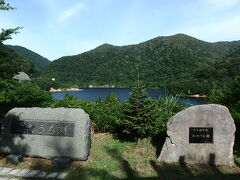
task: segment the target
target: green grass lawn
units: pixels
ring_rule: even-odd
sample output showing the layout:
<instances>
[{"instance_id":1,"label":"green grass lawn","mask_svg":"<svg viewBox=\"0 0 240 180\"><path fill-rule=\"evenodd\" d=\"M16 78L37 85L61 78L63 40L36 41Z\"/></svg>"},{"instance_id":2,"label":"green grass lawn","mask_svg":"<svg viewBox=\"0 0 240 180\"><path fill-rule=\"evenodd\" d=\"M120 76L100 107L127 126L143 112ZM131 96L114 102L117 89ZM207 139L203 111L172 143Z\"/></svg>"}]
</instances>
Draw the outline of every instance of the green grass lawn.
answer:
<instances>
[{"instance_id":1,"label":"green grass lawn","mask_svg":"<svg viewBox=\"0 0 240 180\"><path fill-rule=\"evenodd\" d=\"M103 180L114 179L175 179L180 180L189 179L213 179L211 180L220 179L240 179L240 158L239 154L240 150L235 152L235 156L236 166L221 166L199 165L176 164L156 163L156 149L149 140L145 139L138 142L122 141L108 134L94 134L92 137L92 144L91 153L88 160L84 162L78 161L74 161L69 169L61 170L69 172L68 176L64 179L70 180L99 179ZM17 168L30 168L44 170L49 172L54 171L60 171L53 168L50 160L48 160L37 158L24 158L24 162L14 165L6 164L4 158L0 162L0 166L5 166Z\"/></svg>"}]
</instances>

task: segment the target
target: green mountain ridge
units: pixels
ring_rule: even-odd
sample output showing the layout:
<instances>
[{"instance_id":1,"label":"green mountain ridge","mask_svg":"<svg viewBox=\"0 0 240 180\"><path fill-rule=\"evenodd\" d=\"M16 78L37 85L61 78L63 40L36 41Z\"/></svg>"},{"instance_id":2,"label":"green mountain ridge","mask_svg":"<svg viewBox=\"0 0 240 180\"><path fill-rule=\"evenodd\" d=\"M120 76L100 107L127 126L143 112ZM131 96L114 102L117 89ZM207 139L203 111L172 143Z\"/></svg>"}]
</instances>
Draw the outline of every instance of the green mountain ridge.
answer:
<instances>
[{"instance_id":1,"label":"green mountain ridge","mask_svg":"<svg viewBox=\"0 0 240 180\"><path fill-rule=\"evenodd\" d=\"M51 61L50 61L46 58L45 58L38 54L24 47L18 46L7 45L7 47L13 49L14 51L30 61L36 66L37 70L41 70L48 65Z\"/></svg>"},{"instance_id":2,"label":"green mountain ridge","mask_svg":"<svg viewBox=\"0 0 240 180\"><path fill-rule=\"evenodd\" d=\"M236 52L240 50L240 41L210 43L182 34L175 34L177 35L158 37L138 44L125 46L115 46L108 44L104 44L92 50L78 55L62 57L50 63L42 72L42 77L54 77L59 82L63 83L70 82L81 87L85 87L91 85L99 86L104 85L113 85L119 87L130 87L137 78L139 74L141 80L149 87L165 87L170 89L175 92L196 93L207 93L212 85L208 80L210 77L201 82L199 82L201 74L201 70L206 69L211 67L214 68L216 63L225 59L232 55Z\"/></svg>"},{"instance_id":3,"label":"green mountain ridge","mask_svg":"<svg viewBox=\"0 0 240 180\"><path fill-rule=\"evenodd\" d=\"M10 79L14 76L13 75L21 71L23 71L28 74L31 75L35 74L36 72L36 68L33 63L29 61L29 60L15 52L15 51L0 43L0 78L6 79Z\"/></svg>"}]
</instances>

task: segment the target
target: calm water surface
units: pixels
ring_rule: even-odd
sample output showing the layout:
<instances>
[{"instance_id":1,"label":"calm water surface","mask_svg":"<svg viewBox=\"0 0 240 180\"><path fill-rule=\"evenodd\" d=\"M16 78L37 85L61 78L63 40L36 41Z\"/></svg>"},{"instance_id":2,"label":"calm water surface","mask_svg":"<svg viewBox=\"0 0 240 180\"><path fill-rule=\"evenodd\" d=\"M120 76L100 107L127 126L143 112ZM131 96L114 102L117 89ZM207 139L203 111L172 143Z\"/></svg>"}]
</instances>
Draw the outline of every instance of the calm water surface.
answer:
<instances>
[{"instance_id":1,"label":"calm water surface","mask_svg":"<svg viewBox=\"0 0 240 180\"><path fill-rule=\"evenodd\" d=\"M74 97L78 97L83 100L95 100L99 98L105 99L106 97L112 93L115 93L120 100L122 102L126 101L130 96L130 93L131 89L129 88L82 88L84 89L80 89L80 91L74 91L58 92L52 93L53 98L58 100L63 99L66 94L72 95ZM178 99L178 103L183 103L188 105L189 106L194 105L203 104L203 99L201 98L195 98L181 97ZM159 99L165 95L164 91L160 89L148 89L147 91L149 96L154 98Z\"/></svg>"}]
</instances>

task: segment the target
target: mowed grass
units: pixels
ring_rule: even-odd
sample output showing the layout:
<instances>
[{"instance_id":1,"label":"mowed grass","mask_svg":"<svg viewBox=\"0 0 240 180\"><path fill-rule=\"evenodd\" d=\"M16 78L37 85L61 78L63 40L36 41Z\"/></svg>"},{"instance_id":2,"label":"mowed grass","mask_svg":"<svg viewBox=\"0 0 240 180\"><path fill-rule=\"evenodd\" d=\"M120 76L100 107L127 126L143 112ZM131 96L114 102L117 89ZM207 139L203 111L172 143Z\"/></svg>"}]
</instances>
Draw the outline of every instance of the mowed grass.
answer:
<instances>
[{"instance_id":1,"label":"mowed grass","mask_svg":"<svg viewBox=\"0 0 240 180\"><path fill-rule=\"evenodd\" d=\"M27 168L44 170L48 172L57 171L63 171L68 172L68 176L64 179L69 180L88 180L95 179L99 180L118 179L167 179L175 179L180 180L189 179L209 179L213 180L218 179L240 179L240 155L239 157L240 148L235 149L235 156L236 166L224 166L202 165L190 165L183 163L175 163L171 164L163 163L156 163L156 147L153 146L150 140L144 139L138 142L124 141L114 137L113 135L107 134L94 134L92 137L92 142L91 153L87 161L74 161L71 166L67 169L58 170L53 168L50 160L47 160L39 158L24 158L23 162L16 165L7 164L3 157L0 162L0 166L19 168Z\"/></svg>"},{"instance_id":2,"label":"mowed grass","mask_svg":"<svg viewBox=\"0 0 240 180\"><path fill-rule=\"evenodd\" d=\"M87 179L121 179L139 177L157 177L158 175L156 171L151 167L150 161L156 160L155 149L150 143L149 140L145 139L137 143L135 142L122 141L108 134L94 134L92 138L92 143L91 154L87 162L81 163L82 167L78 168L76 163L71 166L76 166L76 168L71 170L68 179L77 179L80 175Z\"/></svg>"}]
</instances>

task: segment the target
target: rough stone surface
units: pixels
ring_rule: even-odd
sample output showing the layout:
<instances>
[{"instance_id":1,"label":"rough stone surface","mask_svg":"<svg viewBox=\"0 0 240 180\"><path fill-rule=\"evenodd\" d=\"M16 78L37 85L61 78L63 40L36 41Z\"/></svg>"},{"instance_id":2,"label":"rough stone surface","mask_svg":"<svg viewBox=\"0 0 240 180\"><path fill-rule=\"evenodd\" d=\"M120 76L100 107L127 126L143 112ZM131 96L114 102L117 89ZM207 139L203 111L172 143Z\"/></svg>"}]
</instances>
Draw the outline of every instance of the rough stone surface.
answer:
<instances>
[{"instance_id":1,"label":"rough stone surface","mask_svg":"<svg viewBox=\"0 0 240 180\"><path fill-rule=\"evenodd\" d=\"M40 171L41 170L32 170L25 175L23 176L26 177L33 177L37 175Z\"/></svg>"},{"instance_id":2,"label":"rough stone surface","mask_svg":"<svg viewBox=\"0 0 240 180\"><path fill-rule=\"evenodd\" d=\"M90 152L91 138L91 122L88 114L85 113L82 109L66 108L54 108L56 109L48 108L14 108L7 113L4 120L3 125L3 134L0 146L1 151L8 153L21 154L33 157L41 157L51 159L58 157L68 157L77 160L87 160ZM42 132L45 127L44 133L52 133L56 132L59 124L68 124L72 124L71 128L66 127L65 132L70 133L70 136L43 134L35 134L32 132ZM20 122L36 124L37 122L36 128L35 125L27 128L33 134L25 133L19 133L12 130L12 129L17 127L13 124L17 122L18 123ZM25 124L21 126L25 126ZM34 130L30 129L33 128Z\"/></svg>"},{"instance_id":3,"label":"rough stone surface","mask_svg":"<svg viewBox=\"0 0 240 180\"><path fill-rule=\"evenodd\" d=\"M67 175L67 173L60 173L57 177L57 179L64 179Z\"/></svg>"},{"instance_id":4,"label":"rough stone surface","mask_svg":"<svg viewBox=\"0 0 240 180\"><path fill-rule=\"evenodd\" d=\"M167 137L164 144L160 155L156 161L175 162L179 162L183 161L189 163L212 163L218 165L223 164L230 165L234 164L233 155L233 148L235 136L235 126L234 121L231 116L228 109L224 106L215 104L208 105L203 105L193 106L189 108L178 113L169 120L167 124ZM213 127L213 143L189 143L189 127Z\"/></svg>"},{"instance_id":5,"label":"rough stone surface","mask_svg":"<svg viewBox=\"0 0 240 180\"><path fill-rule=\"evenodd\" d=\"M22 170L15 174L15 176L21 176L21 177L26 175L27 174L32 170L28 169L22 169Z\"/></svg>"},{"instance_id":6,"label":"rough stone surface","mask_svg":"<svg viewBox=\"0 0 240 180\"><path fill-rule=\"evenodd\" d=\"M58 169L62 169L67 168L71 165L71 161L72 162L70 158L55 158L52 163L53 163L53 167Z\"/></svg>"},{"instance_id":7,"label":"rough stone surface","mask_svg":"<svg viewBox=\"0 0 240 180\"><path fill-rule=\"evenodd\" d=\"M22 155L19 155L11 154L7 156L6 157L6 162L9 163L13 164L17 164L21 162L23 158Z\"/></svg>"},{"instance_id":8,"label":"rough stone surface","mask_svg":"<svg viewBox=\"0 0 240 180\"><path fill-rule=\"evenodd\" d=\"M0 175L4 175L11 171L13 168L5 168L4 166L4 168L0 170Z\"/></svg>"},{"instance_id":9,"label":"rough stone surface","mask_svg":"<svg viewBox=\"0 0 240 180\"><path fill-rule=\"evenodd\" d=\"M44 178L47 174L46 172L42 171L41 171L34 177Z\"/></svg>"},{"instance_id":10,"label":"rough stone surface","mask_svg":"<svg viewBox=\"0 0 240 180\"><path fill-rule=\"evenodd\" d=\"M22 170L20 169L13 169L15 170L11 170L8 174L9 175L15 175L20 171Z\"/></svg>"},{"instance_id":11,"label":"rough stone surface","mask_svg":"<svg viewBox=\"0 0 240 180\"><path fill-rule=\"evenodd\" d=\"M30 80L30 77L24 72L17 72L19 73L15 75L14 74L13 79L21 81L26 80Z\"/></svg>"},{"instance_id":12,"label":"rough stone surface","mask_svg":"<svg viewBox=\"0 0 240 180\"><path fill-rule=\"evenodd\" d=\"M46 176L46 178L55 178L60 174L58 172L54 172Z\"/></svg>"}]
</instances>

